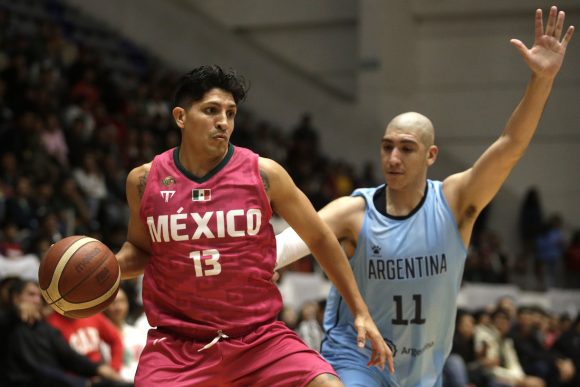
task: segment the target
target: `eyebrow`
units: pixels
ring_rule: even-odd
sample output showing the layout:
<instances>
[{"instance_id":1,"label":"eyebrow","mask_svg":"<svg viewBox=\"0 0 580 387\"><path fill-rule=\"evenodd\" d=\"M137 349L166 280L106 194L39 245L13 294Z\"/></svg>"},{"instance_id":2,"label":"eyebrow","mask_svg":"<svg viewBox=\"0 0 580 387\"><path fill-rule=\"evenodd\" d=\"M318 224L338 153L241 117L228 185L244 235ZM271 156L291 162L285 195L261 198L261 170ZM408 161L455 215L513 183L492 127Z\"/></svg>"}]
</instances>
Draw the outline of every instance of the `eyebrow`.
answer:
<instances>
[{"instance_id":1,"label":"eyebrow","mask_svg":"<svg viewBox=\"0 0 580 387\"><path fill-rule=\"evenodd\" d=\"M220 106L218 107L224 106L227 108L237 108L237 104L233 103L229 104L223 104L217 101L215 101L209 100L211 101L206 101L201 104L204 105L209 105Z\"/></svg>"},{"instance_id":2,"label":"eyebrow","mask_svg":"<svg viewBox=\"0 0 580 387\"><path fill-rule=\"evenodd\" d=\"M397 141L390 139L386 138L382 138L382 143L390 143L399 142L405 144L418 144L418 141L408 139L404 139Z\"/></svg>"}]
</instances>

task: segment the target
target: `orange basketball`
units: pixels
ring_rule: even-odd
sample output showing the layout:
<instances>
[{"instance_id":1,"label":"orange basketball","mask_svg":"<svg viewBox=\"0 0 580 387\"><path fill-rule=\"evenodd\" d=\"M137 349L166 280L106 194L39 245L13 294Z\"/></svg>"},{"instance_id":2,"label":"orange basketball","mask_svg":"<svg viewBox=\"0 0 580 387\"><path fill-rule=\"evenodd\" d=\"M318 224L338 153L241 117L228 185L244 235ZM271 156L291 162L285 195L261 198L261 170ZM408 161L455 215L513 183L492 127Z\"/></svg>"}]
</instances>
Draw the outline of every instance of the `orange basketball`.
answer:
<instances>
[{"instance_id":1,"label":"orange basketball","mask_svg":"<svg viewBox=\"0 0 580 387\"><path fill-rule=\"evenodd\" d=\"M39 285L43 296L47 303L57 312L67 317L80 318L91 316L105 309L115 298L119 287L121 275L119 266L116 257L108 247L98 240L84 236L71 236L61 240L51 246L41 261L39 268Z\"/></svg>"}]
</instances>

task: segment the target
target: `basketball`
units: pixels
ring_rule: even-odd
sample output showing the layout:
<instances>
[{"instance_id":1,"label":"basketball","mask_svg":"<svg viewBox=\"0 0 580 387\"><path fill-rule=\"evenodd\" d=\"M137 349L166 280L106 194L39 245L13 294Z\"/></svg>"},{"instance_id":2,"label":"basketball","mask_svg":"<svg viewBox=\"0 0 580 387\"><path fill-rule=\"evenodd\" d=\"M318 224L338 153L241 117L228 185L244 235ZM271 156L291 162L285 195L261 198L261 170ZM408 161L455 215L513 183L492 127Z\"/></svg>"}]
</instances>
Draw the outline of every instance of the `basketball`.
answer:
<instances>
[{"instance_id":1,"label":"basketball","mask_svg":"<svg viewBox=\"0 0 580 387\"><path fill-rule=\"evenodd\" d=\"M91 316L105 309L115 298L119 287L121 275L117 259L111 250L99 240L84 236L70 236L57 242L50 247L40 263L38 277L42 295L48 304L57 312L67 317L80 318Z\"/></svg>"}]
</instances>

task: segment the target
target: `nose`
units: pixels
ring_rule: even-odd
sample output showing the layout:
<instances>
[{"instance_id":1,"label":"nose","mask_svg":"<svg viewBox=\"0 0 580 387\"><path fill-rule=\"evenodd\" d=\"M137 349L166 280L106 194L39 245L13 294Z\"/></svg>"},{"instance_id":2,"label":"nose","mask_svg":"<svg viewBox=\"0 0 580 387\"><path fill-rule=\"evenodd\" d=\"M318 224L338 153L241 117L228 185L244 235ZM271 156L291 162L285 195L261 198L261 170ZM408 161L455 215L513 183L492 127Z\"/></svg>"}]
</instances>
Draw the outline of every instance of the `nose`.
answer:
<instances>
[{"instance_id":1,"label":"nose","mask_svg":"<svg viewBox=\"0 0 580 387\"><path fill-rule=\"evenodd\" d=\"M34 303L36 305L42 305L42 298L41 294L35 294L32 298L32 303Z\"/></svg>"},{"instance_id":2,"label":"nose","mask_svg":"<svg viewBox=\"0 0 580 387\"><path fill-rule=\"evenodd\" d=\"M226 113L225 111L220 114L217 115L216 124L216 128L224 131L227 130L229 124L228 122L227 111Z\"/></svg>"},{"instance_id":3,"label":"nose","mask_svg":"<svg viewBox=\"0 0 580 387\"><path fill-rule=\"evenodd\" d=\"M400 151L396 148L394 148L390 153L388 157L388 160L389 164L394 165L395 165L399 164L401 160L400 157Z\"/></svg>"}]
</instances>

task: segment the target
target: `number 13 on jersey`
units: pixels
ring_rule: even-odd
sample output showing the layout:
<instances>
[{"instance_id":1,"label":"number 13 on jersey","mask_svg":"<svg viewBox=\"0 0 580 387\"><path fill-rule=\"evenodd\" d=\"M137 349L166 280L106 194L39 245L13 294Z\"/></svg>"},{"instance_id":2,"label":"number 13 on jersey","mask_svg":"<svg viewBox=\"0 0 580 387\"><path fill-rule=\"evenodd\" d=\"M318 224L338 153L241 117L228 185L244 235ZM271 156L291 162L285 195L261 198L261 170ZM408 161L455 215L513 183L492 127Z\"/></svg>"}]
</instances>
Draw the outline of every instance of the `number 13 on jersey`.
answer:
<instances>
[{"instance_id":1,"label":"number 13 on jersey","mask_svg":"<svg viewBox=\"0 0 580 387\"><path fill-rule=\"evenodd\" d=\"M189 256L193 259L196 277L211 276L217 275L221 273L221 266L219 262L219 252L215 249L207 249L209 250L197 251L192 251Z\"/></svg>"}]
</instances>

